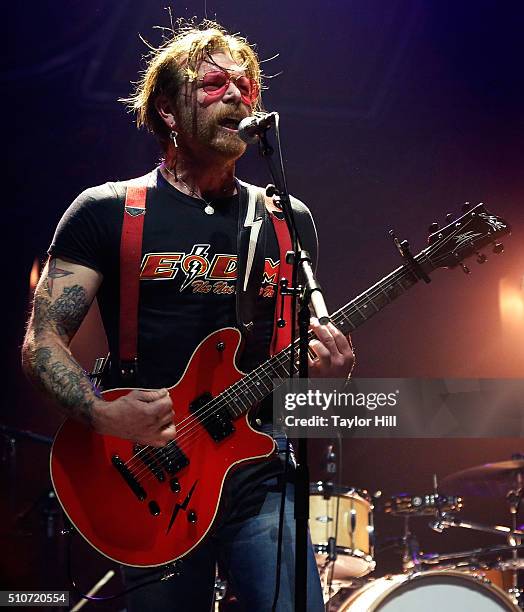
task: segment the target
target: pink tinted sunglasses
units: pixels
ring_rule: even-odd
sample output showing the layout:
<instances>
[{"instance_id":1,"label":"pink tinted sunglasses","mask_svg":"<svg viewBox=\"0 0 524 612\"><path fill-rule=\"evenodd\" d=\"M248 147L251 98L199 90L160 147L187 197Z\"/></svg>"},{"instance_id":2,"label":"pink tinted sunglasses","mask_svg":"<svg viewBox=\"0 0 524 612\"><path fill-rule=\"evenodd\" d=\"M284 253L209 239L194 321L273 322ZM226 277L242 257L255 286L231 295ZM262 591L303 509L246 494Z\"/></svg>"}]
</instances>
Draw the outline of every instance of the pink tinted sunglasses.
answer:
<instances>
[{"instance_id":1,"label":"pink tinted sunglasses","mask_svg":"<svg viewBox=\"0 0 524 612\"><path fill-rule=\"evenodd\" d=\"M213 70L205 73L200 81L202 84L202 88L207 95L207 102L211 103L221 98L226 92L232 80L240 92L242 101L247 105L252 105L258 97L259 93L258 83L255 80L244 75L238 75L232 74L225 70Z\"/></svg>"}]
</instances>

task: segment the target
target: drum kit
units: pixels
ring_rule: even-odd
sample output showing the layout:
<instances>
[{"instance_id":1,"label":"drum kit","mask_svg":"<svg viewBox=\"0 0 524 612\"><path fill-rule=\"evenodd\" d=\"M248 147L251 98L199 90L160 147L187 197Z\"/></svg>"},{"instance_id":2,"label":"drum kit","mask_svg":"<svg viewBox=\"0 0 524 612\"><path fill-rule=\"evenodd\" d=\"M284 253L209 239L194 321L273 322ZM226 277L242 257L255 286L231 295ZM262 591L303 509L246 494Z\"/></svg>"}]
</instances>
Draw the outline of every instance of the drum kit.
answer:
<instances>
[{"instance_id":1,"label":"drum kit","mask_svg":"<svg viewBox=\"0 0 524 612\"><path fill-rule=\"evenodd\" d=\"M397 494L383 501L380 492L371 497L366 491L335 485L327 479L310 485L310 531L323 586L326 610L356 612L429 612L444 609L448 612L488 612L519 611L524 609L524 595L521 582L524 568L523 525L517 526L518 513L524 490L524 457L516 454L512 460L476 466L447 476L439 486L434 475L432 493L421 495ZM418 539L411 527L411 518L426 517L431 528L438 533L451 528L493 534L502 538L499 545L458 552L442 553L423 553L420 549ZM373 520L379 512L401 519L402 535L395 539L401 562L402 573L374 578L370 575L376 568L375 553L377 548ZM509 514L509 525L487 525L458 518L463 509L463 499L474 497L499 499ZM441 494L438 490L453 492L453 496Z\"/></svg>"},{"instance_id":2,"label":"drum kit","mask_svg":"<svg viewBox=\"0 0 524 612\"><path fill-rule=\"evenodd\" d=\"M524 609L524 591L522 582L524 575L524 525L518 525L519 508L524 492L524 455L513 455L512 460L476 466L447 476L439 485L434 475L432 493L420 495L397 494L383 500L380 491L372 496L366 491L334 484L332 480L336 473L335 454L331 445L328 449L326 475L328 479L310 484L310 532L324 591L327 612L431 612L445 608L446 612L519 612ZM502 538L498 545L457 552L439 553L423 553L420 549L418 539L411 526L412 518L429 518L431 528L439 534L448 529L469 530L491 534ZM377 544L373 520L379 513L400 519L402 535L395 539L401 562L401 573L375 577ZM488 525L458 518L463 509L463 500L475 497L499 500L509 514L509 525ZM46 489L40 497L17 517L18 524L36 511L45 519L47 537L53 537L59 527L57 523L58 508L53 492ZM0 426L0 433L9 443L4 445L1 461L14 467L15 441L22 438L48 445L51 439L34 433ZM225 584L217 592L217 605L224 597ZM439 491L453 492L449 496Z\"/></svg>"}]
</instances>

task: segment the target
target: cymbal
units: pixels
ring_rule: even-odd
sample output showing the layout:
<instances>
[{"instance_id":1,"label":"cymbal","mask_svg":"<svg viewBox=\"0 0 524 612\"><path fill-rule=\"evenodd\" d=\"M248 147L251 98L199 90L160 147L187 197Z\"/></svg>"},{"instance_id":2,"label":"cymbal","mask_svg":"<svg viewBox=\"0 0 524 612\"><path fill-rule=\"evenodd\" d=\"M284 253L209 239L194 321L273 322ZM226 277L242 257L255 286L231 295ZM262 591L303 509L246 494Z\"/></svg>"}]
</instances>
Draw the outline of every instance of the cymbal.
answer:
<instances>
[{"instance_id":1,"label":"cymbal","mask_svg":"<svg viewBox=\"0 0 524 612\"><path fill-rule=\"evenodd\" d=\"M455 494L488 497L503 497L512 489L517 485L517 477L520 473L524 481L524 459L518 459L486 464L472 467L449 475L442 480L440 484L443 490Z\"/></svg>"}]
</instances>

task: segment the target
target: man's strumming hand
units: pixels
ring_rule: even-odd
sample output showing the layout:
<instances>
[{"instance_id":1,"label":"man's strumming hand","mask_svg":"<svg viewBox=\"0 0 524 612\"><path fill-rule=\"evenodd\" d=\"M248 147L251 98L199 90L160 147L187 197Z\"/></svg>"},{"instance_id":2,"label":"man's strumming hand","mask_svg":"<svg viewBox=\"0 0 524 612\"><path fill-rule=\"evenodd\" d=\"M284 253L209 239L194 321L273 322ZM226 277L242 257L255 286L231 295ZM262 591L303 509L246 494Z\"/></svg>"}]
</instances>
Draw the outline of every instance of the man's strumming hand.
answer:
<instances>
[{"instance_id":1,"label":"man's strumming hand","mask_svg":"<svg viewBox=\"0 0 524 612\"><path fill-rule=\"evenodd\" d=\"M140 444L162 447L175 438L176 430L173 418L173 410L172 401L167 389L151 390L133 389L130 393L115 400L107 402L99 399L93 409L93 426L98 433L133 440Z\"/></svg>"}]
</instances>

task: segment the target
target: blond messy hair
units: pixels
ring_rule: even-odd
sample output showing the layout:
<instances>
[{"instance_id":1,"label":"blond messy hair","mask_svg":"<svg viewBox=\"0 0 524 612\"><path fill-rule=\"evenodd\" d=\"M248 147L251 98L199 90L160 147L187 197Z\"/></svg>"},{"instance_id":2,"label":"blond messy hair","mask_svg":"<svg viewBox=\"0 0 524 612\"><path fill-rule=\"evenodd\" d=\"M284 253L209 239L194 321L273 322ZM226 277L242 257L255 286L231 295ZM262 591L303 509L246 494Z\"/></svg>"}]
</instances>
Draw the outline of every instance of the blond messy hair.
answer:
<instances>
[{"instance_id":1,"label":"blond messy hair","mask_svg":"<svg viewBox=\"0 0 524 612\"><path fill-rule=\"evenodd\" d=\"M151 51L147 58L147 65L131 96L120 100L126 104L131 112L136 114L137 127L145 127L154 134L165 147L169 139L169 130L160 117L155 107L155 102L159 95L165 95L172 100L176 99L184 83L194 82L197 77L199 67L202 61L209 58L211 54L222 51L229 52L234 61L241 65L247 75L257 83L259 92L261 88L261 73L259 60L255 51L245 38L237 34L230 34L217 22L206 19L199 23L178 21L176 30L171 28L172 36L158 48L150 47ZM254 111L261 108L260 94L254 105Z\"/></svg>"}]
</instances>

